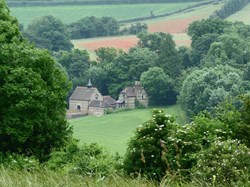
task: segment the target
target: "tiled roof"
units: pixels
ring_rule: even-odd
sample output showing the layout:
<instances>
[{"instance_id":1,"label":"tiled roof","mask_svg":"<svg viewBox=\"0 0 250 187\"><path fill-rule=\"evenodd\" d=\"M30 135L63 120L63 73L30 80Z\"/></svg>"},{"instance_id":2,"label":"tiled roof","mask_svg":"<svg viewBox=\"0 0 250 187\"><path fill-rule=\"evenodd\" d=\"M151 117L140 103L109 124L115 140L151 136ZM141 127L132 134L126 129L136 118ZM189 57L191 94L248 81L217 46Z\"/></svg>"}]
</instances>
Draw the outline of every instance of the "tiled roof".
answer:
<instances>
[{"instance_id":1,"label":"tiled roof","mask_svg":"<svg viewBox=\"0 0 250 187\"><path fill-rule=\"evenodd\" d=\"M127 97L136 97L136 91L143 91L144 90L143 87L139 86L134 86L132 87L127 87L123 90L121 92L122 94L126 94Z\"/></svg>"},{"instance_id":2,"label":"tiled roof","mask_svg":"<svg viewBox=\"0 0 250 187\"><path fill-rule=\"evenodd\" d=\"M91 97L95 90L97 90L97 88L93 87L89 88L85 87L76 87L76 88L73 93L70 97L69 99L72 100L79 100L86 101L90 100Z\"/></svg>"},{"instance_id":3,"label":"tiled roof","mask_svg":"<svg viewBox=\"0 0 250 187\"><path fill-rule=\"evenodd\" d=\"M92 103L89 104L89 107L95 107L104 108L108 108L112 106L107 103L103 101L95 100L94 100L90 102Z\"/></svg>"},{"instance_id":4,"label":"tiled roof","mask_svg":"<svg viewBox=\"0 0 250 187\"><path fill-rule=\"evenodd\" d=\"M110 96L103 96L104 102L105 102L110 105L115 105L116 104L116 100L114 99Z\"/></svg>"}]
</instances>

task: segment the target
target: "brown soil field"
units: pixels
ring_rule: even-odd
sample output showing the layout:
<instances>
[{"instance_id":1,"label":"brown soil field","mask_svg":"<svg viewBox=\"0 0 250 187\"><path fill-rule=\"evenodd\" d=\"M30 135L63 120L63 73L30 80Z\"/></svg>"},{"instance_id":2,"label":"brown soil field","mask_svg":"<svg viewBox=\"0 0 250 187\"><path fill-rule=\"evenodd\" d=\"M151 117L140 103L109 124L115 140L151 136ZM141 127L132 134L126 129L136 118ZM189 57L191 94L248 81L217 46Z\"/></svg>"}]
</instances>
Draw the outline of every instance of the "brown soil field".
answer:
<instances>
[{"instance_id":1,"label":"brown soil field","mask_svg":"<svg viewBox=\"0 0 250 187\"><path fill-rule=\"evenodd\" d=\"M97 38L93 40L89 39L84 41L84 39L82 42L80 41L75 44L75 47L79 48L83 48L87 49L91 51L94 51L101 47L112 47L122 49L125 51L127 51L132 47L133 47L137 44L138 40L139 39L135 36L126 36L124 37L106 37L98 39L99 38Z\"/></svg>"},{"instance_id":2,"label":"brown soil field","mask_svg":"<svg viewBox=\"0 0 250 187\"><path fill-rule=\"evenodd\" d=\"M189 24L196 20L198 20L201 18L197 16L192 16L194 17L186 18L181 18L170 20L160 20L156 22L149 23L148 26L148 31L151 32L164 32L174 34L181 33L185 33L186 29L188 28Z\"/></svg>"}]
</instances>

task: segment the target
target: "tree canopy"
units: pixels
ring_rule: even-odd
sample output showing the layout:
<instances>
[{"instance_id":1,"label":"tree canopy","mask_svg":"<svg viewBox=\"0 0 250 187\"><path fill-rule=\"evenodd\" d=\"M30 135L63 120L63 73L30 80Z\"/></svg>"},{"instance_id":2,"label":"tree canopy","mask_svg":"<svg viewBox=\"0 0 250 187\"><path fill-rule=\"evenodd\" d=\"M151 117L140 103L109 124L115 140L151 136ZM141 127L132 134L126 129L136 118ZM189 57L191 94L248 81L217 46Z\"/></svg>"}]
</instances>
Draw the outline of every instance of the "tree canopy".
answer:
<instances>
[{"instance_id":1,"label":"tree canopy","mask_svg":"<svg viewBox=\"0 0 250 187\"><path fill-rule=\"evenodd\" d=\"M17 153L24 154L29 156L33 155L42 160L46 160L52 150L61 147L71 137L71 131L65 118L65 98L70 86L65 75L50 55L48 51L40 50L35 48L21 37L18 27L17 21L9 16L9 11L5 4L1 0L0 7L0 23L2 31L0 35L1 40L0 51L0 129L0 151L4 153Z\"/></svg>"},{"instance_id":2,"label":"tree canopy","mask_svg":"<svg viewBox=\"0 0 250 187\"><path fill-rule=\"evenodd\" d=\"M65 24L64 24L58 19L52 16L43 16L32 21L31 23L26 30L25 29L24 35L32 41L34 41L37 46L43 48L45 48L51 51L67 50L68 52L73 46L73 45L70 41L70 34Z\"/></svg>"}]
</instances>

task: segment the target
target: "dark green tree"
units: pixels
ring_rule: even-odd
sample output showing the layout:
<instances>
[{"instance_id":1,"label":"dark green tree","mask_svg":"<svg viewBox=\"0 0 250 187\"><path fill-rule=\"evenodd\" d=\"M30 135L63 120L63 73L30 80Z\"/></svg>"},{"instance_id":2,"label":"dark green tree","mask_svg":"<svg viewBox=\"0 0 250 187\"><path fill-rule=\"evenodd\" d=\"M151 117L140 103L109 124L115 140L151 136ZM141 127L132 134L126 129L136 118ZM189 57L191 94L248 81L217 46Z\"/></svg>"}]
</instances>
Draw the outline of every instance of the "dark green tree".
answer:
<instances>
[{"instance_id":1,"label":"dark green tree","mask_svg":"<svg viewBox=\"0 0 250 187\"><path fill-rule=\"evenodd\" d=\"M3 153L13 153L24 154L28 156L34 155L42 161L48 159L51 150L59 148L71 137L71 130L65 118L66 107L65 98L69 88L69 83L65 75L60 69L47 51L40 50L36 49L30 44L22 38L18 30L18 25L16 20L10 17L8 9L2 0L0 3L0 23L1 27L0 56L0 142L0 151Z\"/></svg>"},{"instance_id":2,"label":"dark green tree","mask_svg":"<svg viewBox=\"0 0 250 187\"><path fill-rule=\"evenodd\" d=\"M150 98L150 103L154 105L163 105L167 103L172 103L175 98L172 94L171 91L173 86L172 79L167 75L166 75L162 69L157 67L152 67L154 68L151 68L147 71L141 74L141 76L140 80L145 89L148 94Z\"/></svg>"},{"instance_id":3,"label":"dark green tree","mask_svg":"<svg viewBox=\"0 0 250 187\"><path fill-rule=\"evenodd\" d=\"M238 95L243 94L249 91L249 81L245 81L243 78L243 72L230 66L224 66L220 65L215 67L198 69L194 71L184 80L180 93L179 100L189 114L197 114L204 110L210 110L221 102L230 97L234 97Z\"/></svg>"},{"instance_id":4,"label":"dark green tree","mask_svg":"<svg viewBox=\"0 0 250 187\"><path fill-rule=\"evenodd\" d=\"M24 35L30 39L32 41L34 41L37 46L45 48L51 51L67 50L67 51L72 49L73 45L70 41L70 36L68 31L65 25L59 19L55 18L52 16L43 16L32 21L31 23L25 31ZM47 41L41 43L40 41Z\"/></svg>"},{"instance_id":5,"label":"dark green tree","mask_svg":"<svg viewBox=\"0 0 250 187\"><path fill-rule=\"evenodd\" d=\"M174 78L178 76L183 68L182 62L178 52L176 49L176 46L174 41L172 35L159 32L161 33L140 33L138 36L139 39L138 46L144 48L148 48L152 51L158 54L158 58L156 62L156 66L162 68L166 74L167 74L172 78Z\"/></svg>"},{"instance_id":6,"label":"dark green tree","mask_svg":"<svg viewBox=\"0 0 250 187\"><path fill-rule=\"evenodd\" d=\"M86 50L82 50L74 49L70 51L60 51L56 53L54 53L54 55L57 60L65 69L68 74L69 78L72 82L73 84L73 88L80 85L85 85L89 77L86 77L86 72L89 68L91 65L90 58L88 53Z\"/></svg>"}]
</instances>

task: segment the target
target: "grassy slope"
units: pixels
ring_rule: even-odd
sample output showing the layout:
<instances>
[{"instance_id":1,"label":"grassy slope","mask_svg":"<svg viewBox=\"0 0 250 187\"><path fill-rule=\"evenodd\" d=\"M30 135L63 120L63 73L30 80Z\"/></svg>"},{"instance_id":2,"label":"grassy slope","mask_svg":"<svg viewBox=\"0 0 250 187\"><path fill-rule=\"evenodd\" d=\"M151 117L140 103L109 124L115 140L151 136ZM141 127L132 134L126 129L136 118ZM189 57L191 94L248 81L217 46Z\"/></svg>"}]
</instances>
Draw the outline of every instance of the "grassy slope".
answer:
<instances>
[{"instance_id":1,"label":"grassy slope","mask_svg":"<svg viewBox=\"0 0 250 187\"><path fill-rule=\"evenodd\" d=\"M151 118L151 109L143 109L139 110L135 110L113 114L101 116L100 117L90 116L79 118L69 120L70 125L72 125L74 129L74 137L80 140L80 143L92 143L96 142L99 144L104 146L113 153L118 152L122 154L125 152L129 138L133 135L134 130L140 125ZM165 108L167 113L176 116L177 121L182 124L187 123L188 119L184 111L177 105L176 105Z\"/></svg>"},{"instance_id":2,"label":"grassy slope","mask_svg":"<svg viewBox=\"0 0 250 187\"><path fill-rule=\"evenodd\" d=\"M76 21L84 17L89 16L97 16L95 17L110 16L116 18L117 20L121 20L133 18L146 16L150 16L150 12L153 11L155 15L163 14L186 7L189 5L195 4L193 1L188 3L176 3L154 4L149 4L123 5L125 4L119 5L96 5L74 6L62 6L40 7L10 7L11 13L12 15L17 17L20 23L26 26L35 18L40 17L46 15L52 15L62 20L63 22L68 24Z\"/></svg>"},{"instance_id":3,"label":"grassy slope","mask_svg":"<svg viewBox=\"0 0 250 187\"><path fill-rule=\"evenodd\" d=\"M250 18L249 20L250 14L250 2L249 4L240 11L239 11L236 13L232 15L227 18L228 21L241 21L245 23L246 24L250 24Z\"/></svg>"}]
</instances>

